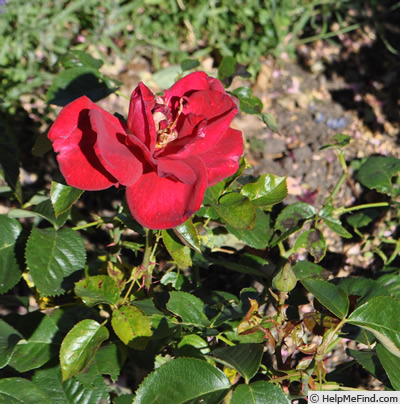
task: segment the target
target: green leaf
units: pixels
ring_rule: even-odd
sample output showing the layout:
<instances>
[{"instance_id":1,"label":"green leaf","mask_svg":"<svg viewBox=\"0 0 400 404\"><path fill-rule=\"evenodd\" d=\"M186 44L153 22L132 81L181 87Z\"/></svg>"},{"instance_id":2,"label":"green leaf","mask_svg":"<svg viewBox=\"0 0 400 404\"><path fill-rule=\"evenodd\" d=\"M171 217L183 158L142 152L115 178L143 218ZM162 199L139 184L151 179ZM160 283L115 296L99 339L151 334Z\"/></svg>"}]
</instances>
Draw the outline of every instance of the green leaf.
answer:
<instances>
[{"instance_id":1,"label":"green leaf","mask_svg":"<svg viewBox=\"0 0 400 404\"><path fill-rule=\"evenodd\" d=\"M161 232L164 244L172 258L178 267L179 268L187 268L192 265L192 261L190 253L190 248L184 245L177 236L171 229L167 230L163 230L162 233Z\"/></svg>"},{"instance_id":2,"label":"green leaf","mask_svg":"<svg viewBox=\"0 0 400 404\"><path fill-rule=\"evenodd\" d=\"M352 234L347 231L343 226L340 220L337 218L332 217L333 207L331 206L327 206L325 207L320 210L319 215L324 223L333 231L342 237L347 238L353 238Z\"/></svg>"},{"instance_id":3,"label":"green leaf","mask_svg":"<svg viewBox=\"0 0 400 404\"><path fill-rule=\"evenodd\" d=\"M22 228L17 220L0 214L0 290L0 294L5 293L14 286L15 286L21 277L22 272L17 262L15 251L17 240L21 232Z\"/></svg>"},{"instance_id":4,"label":"green leaf","mask_svg":"<svg viewBox=\"0 0 400 404\"><path fill-rule=\"evenodd\" d=\"M279 130L278 125L276 119L274 115L270 113L265 113L260 116L262 120L267 127L274 132L279 134Z\"/></svg>"},{"instance_id":5,"label":"green leaf","mask_svg":"<svg viewBox=\"0 0 400 404\"><path fill-rule=\"evenodd\" d=\"M9 364L11 366L19 372L23 373L41 366L57 355L59 346L56 339L59 330L53 319L46 315L42 315L40 321L32 334L27 341L25 340L20 340L16 346Z\"/></svg>"},{"instance_id":6,"label":"green leaf","mask_svg":"<svg viewBox=\"0 0 400 404\"><path fill-rule=\"evenodd\" d=\"M180 358L171 360L154 371L143 381L136 393L134 404L150 404L160 402L164 404L204 403L211 404L217 404L221 402L230 389L230 383L227 377L222 371L202 360L193 358ZM186 382L190 379L190 383Z\"/></svg>"},{"instance_id":7,"label":"green leaf","mask_svg":"<svg viewBox=\"0 0 400 404\"><path fill-rule=\"evenodd\" d=\"M211 187L207 188L203 202L204 204L209 205L213 205L217 204L218 200L222 194L225 188L225 183L226 182L222 181L218 183Z\"/></svg>"},{"instance_id":8,"label":"green leaf","mask_svg":"<svg viewBox=\"0 0 400 404\"><path fill-rule=\"evenodd\" d=\"M230 404L263 404L267 403L282 404L291 404L287 397L282 390L277 386L271 383L264 381L257 381L249 385L245 384L242 384L236 387L231 399Z\"/></svg>"},{"instance_id":9,"label":"green leaf","mask_svg":"<svg viewBox=\"0 0 400 404\"><path fill-rule=\"evenodd\" d=\"M132 404L135 397L135 395L133 394L123 394L119 396L115 398L114 397L113 404Z\"/></svg>"},{"instance_id":10,"label":"green leaf","mask_svg":"<svg viewBox=\"0 0 400 404\"><path fill-rule=\"evenodd\" d=\"M99 304L104 303L110 305L115 305L118 301L120 297L120 292L117 284L115 280L110 277L106 275L98 275L96 276L92 276L82 280L75 284L75 294L82 299L84 303L90 307Z\"/></svg>"},{"instance_id":11,"label":"green leaf","mask_svg":"<svg viewBox=\"0 0 400 404\"><path fill-rule=\"evenodd\" d=\"M171 65L167 67L157 71L157 72L153 74L152 79L159 87L163 89L170 88L175 82L178 76L182 74L181 66L179 65Z\"/></svg>"},{"instance_id":12,"label":"green leaf","mask_svg":"<svg viewBox=\"0 0 400 404\"><path fill-rule=\"evenodd\" d=\"M381 276L377 279L377 282L384 287L386 291L392 295L392 296L397 298L400 299L400 277L398 273L388 273L390 274L385 274Z\"/></svg>"},{"instance_id":13,"label":"green leaf","mask_svg":"<svg viewBox=\"0 0 400 404\"><path fill-rule=\"evenodd\" d=\"M357 303L357 307L369 300L375 297L380 296L389 296L389 292L383 286L373 279L369 279L361 277L348 277L344 278L337 278L332 281L335 285L340 287L347 295L359 296Z\"/></svg>"},{"instance_id":14,"label":"green leaf","mask_svg":"<svg viewBox=\"0 0 400 404\"><path fill-rule=\"evenodd\" d=\"M23 404L27 403L32 404L41 404L50 402L50 399L41 388L37 387L34 383L27 379L16 377L9 378L4 378L0 380L0 402L10 404Z\"/></svg>"},{"instance_id":15,"label":"green leaf","mask_svg":"<svg viewBox=\"0 0 400 404\"><path fill-rule=\"evenodd\" d=\"M62 373L62 378L64 381L76 375L84 370L93 359L102 342L109 338L109 333L106 327L93 320L85 319L76 324L68 333L62 343L60 351L60 361Z\"/></svg>"},{"instance_id":16,"label":"green leaf","mask_svg":"<svg viewBox=\"0 0 400 404\"><path fill-rule=\"evenodd\" d=\"M191 218L190 218L180 225L175 227L175 231L178 233L178 237L180 236L186 245L187 245L200 253L201 253L200 244L200 239L198 234L197 229L194 225Z\"/></svg>"},{"instance_id":17,"label":"green leaf","mask_svg":"<svg viewBox=\"0 0 400 404\"><path fill-rule=\"evenodd\" d=\"M0 369L4 368L9 362L12 356L13 351L19 340L20 340L24 337L20 333L7 323L4 320L0 319Z\"/></svg>"},{"instance_id":18,"label":"green leaf","mask_svg":"<svg viewBox=\"0 0 400 404\"><path fill-rule=\"evenodd\" d=\"M208 343L202 338L199 335L195 334L186 334L178 344L178 348L181 348L189 345L189 346L200 349L208 349Z\"/></svg>"},{"instance_id":19,"label":"green leaf","mask_svg":"<svg viewBox=\"0 0 400 404\"><path fill-rule=\"evenodd\" d=\"M400 367L399 358L391 353L387 348L380 344L378 344L376 348L377 353L380 361L388 376L394 390L400 391Z\"/></svg>"},{"instance_id":20,"label":"green leaf","mask_svg":"<svg viewBox=\"0 0 400 404\"><path fill-rule=\"evenodd\" d=\"M239 230L249 230L254 229L256 220L256 211L254 206L250 200L245 196L235 193L229 193L220 197L218 205L213 206L226 223Z\"/></svg>"},{"instance_id":21,"label":"green leaf","mask_svg":"<svg viewBox=\"0 0 400 404\"><path fill-rule=\"evenodd\" d=\"M238 97L240 104L240 111L250 114L261 114L263 109L263 104L261 100L257 97L253 96L250 88L243 87L239 87L233 91L233 94Z\"/></svg>"},{"instance_id":22,"label":"green leaf","mask_svg":"<svg viewBox=\"0 0 400 404\"><path fill-rule=\"evenodd\" d=\"M364 186L370 189L375 189L379 192L390 195L396 196L400 194L400 189L398 185L392 183L392 177L400 172L400 159L383 156L371 156L363 163L358 172L358 179Z\"/></svg>"},{"instance_id":23,"label":"green leaf","mask_svg":"<svg viewBox=\"0 0 400 404\"><path fill-rule=\"evenodd\" d=\"M95 69L99 69L103 64L103 60L97 59L90 55L82 51L78 50L73 50L62 56L59 61L64 68L81 67L86 67Z\"/></svg>"},{"instance_id":24,"label":"green leaf","mask_svg":"<svg viewBox=\"0 0 400 404\"><path fill-rule=\"evenodd\" d=\"M320 303L335 315L340 318L344 318L347 314L349 309L349 300L345 292L340 288L331 283L321 280L307 278L302 280L301 282L305 288L315 296Z\"/></svg>"},{"instance_id":25,"label":"green leaf","mask_svg":"<svg viewBox=\"0 0 400 404\"><path fill-rule=\"evenodd\" d=\"M39 216L49 221L56 229L62 227L67 220L69 215L69 210L62 213L56 218L54 210L50 198L41 202L32 209L31 213L35 215L35 216Z\"/></svg>"},{"instance_id":26,"label":"green leaf","mask_svg":"<svg viewBox=\"0 0 400 404\"><path fill-rule=\"evenodd\" d=\"M108 87L102 75L95 69L81 66L83 67L73 67L59 73L48 90L46 97L46 102L53 105L64 106L78 98L85 95L94 102L98 101L112 93L114 89Z\"/></svg>"},{"instance_id":27,"label":"green leaf","mask_svg":"<svg viewBox=\"0 0 400 404\"><path fill-rule=\"evenodd\" d=\"M241 344L233 346L214 349L211 353L212 357L226 365L238 371L245 380L247 384L251 378L255 376L260 366L263 354L263 345L259 344Z\"/></svg>"},{"instance_id":28,"label":"green leaf","mask_svg":"<svg viewBox=\"0 0 400 404\"><path fill-rule=\"evenodd\" d=\"M333 136L335 143L327 144L321 147L320 150L324 150L333 148L340 149L346 146L350 143L351 138L349 135L341 134L337 134Z\"/></svg>"},{"instance_id":29,"label":"green leaf","mask_svg":"<svg viewBox=\"0 0 400 404\"><path fill-rule=\"evenodd\" d=\"M83 191L63 184L52 181L50 194L51 196L51 200L54 210L56 217L65 212L69 210L72 206L79 198L82 195Z\"/></svg>"},{"instance_id":30,"label":"green leaf","mask_svg":"<svg viewBox=\"0 0 400 404\"><path fill-rule=\"evenodd\" d=\"M386 296L382 296L371 299L356 309L349 317L347 322L365 329L369 331L393 354L398 357L400 357L400 302L396 299Z\"/></svg>"},{"instance_id":31,"label":"green leaf","mask_svg":"<svg viewBox=\"0 0 400 404\"><path fill-rule=\"evenodd\" d=\"M239 230L229 225L226 226L227 230L236 237L240 240L244 241L248 245L253 248L259 249L263 249L267 247L273 235L273 231L270 223L271 221L270 216L264 213L261 209L257 208L256 211L256 221L255 226L253 230Z\"/></svg>"},{"instance_id":32,"label":"green leaf","mask_svg":"<svg viewBox=\"0 0 400 404\"><path fill-rule=\"evenodd\" d=\"M309 261L298 261L292 268L293 272L295 273L296 277L298 280L302 280L308 278L318 278L324 270L324 268L316 264Z\"/></svg>"},{"instance_id":33,"label":"green leaf","mask_svg":"<svg viewBox=\"0 0 400 404\"><path fill-rule=\"evenodd\" d=\"M120 357L120 351L115 343L108 343L101 346L97 351L94 358L93 363L95 364L96 368L98 374L106 374L110 376L111 380L115 383L119 377L121 366L122 361Z\"/></svg>"},{"instance_id":34,"label":"green leaf","mask_svg":"<svg viewBox=\"0 0 400 404\"><path fill-rule=\"evenodd\" d=\"M32 379L35 385L40 387L51 399L46 402L61 404L86 403L105 403L109 402L107 389L91 386L86 386L74 378L72 378L63 382L61 370L59 365L49 368L47 367L37 370Z\"/></svg>"},{"instance_id":35,"label":"green leaf","mask_svg":"<svg viewBox=\"0 0 400 404\"><path fill-rule=\"evenodd\" d=\"M164 275L163 276L160 281L161 284L166 285L171 284L174 289L180 290L185 280L184 276L180 273L179 274L175 272L169 272Z\"/></svg>"},{"instance_id":36,"label":"green leaf","mask_svg":"<svg viewBox=\"0 0 400 404\"><path fill-rule=\"evenodd\" d=\"M123 306L118 309L113 311L112 318L112 326L116 334L121 340L125 344L135 349L144 349L148 342L151 335L152 335L150 318L144 314L142 310L135 306Z\"/></svg>"},{"instance_id":37,"label":"green leaf","mask_svg":"<svg viewBox=\"0 0 400 404\"><path fill-rule=\"evenodd\" d=\"M198 60L190 59L184 59L181 63L180 65L183 72L194 69L200 65L200 63Z\"/></svg>"},{"instance_id":38,"label":"green leaf","mask_svg":"<svg viewBox=\"0 0 400 404\"><path fill-rule=\"evenodd\" d=\"M182 318L183 323L189 325L193 325L199 327L209 326L207 325L211 324L204 313L204 303L198 298L190 293L178 291L170 292L170 298L167 304L167 309Z\"/></svg>"},{"instance_id":39,"label":"green leaf","mask_svg":"<svg viewBox=\"0 0 400 404\"><path fill-rule=\"evenodd\" d=\"M359 364L376 378L382 381L387 378L385 371L382 366L378 358L377 353L373 350L369 351L365 350L360 350L346 349L346 353L350 356L352 356L355 360Z\"/></svg>"},{"instance_id":40,"label":"green leaf","mask_svg":"<svg viewBox=\"0 0 400 404\"><path fill-rule=\"evenodd\" d=\"M366 209L361 212L356 213L350 215L346 217L346 221L353 227L357 229L360 228L367 226L375 219L379 216L379 211L376 209Z\"/></svg>"},{"instance_id":41,"label":"green leaf","mask_svg":"<svg viewBox=\"0 0 400 404\"><path fill-rule=\"evenodd\" d=\"M236 71L236 61L234 57L230 56L224 56L218 68L218 79L225 83L223 84L229 85Z\"/></svg>"},{"instance_id":42,"label":"green leaf","mask_svg":"<svg viewBox=\"0 0 400 404\"><path fill-rule=\"evenodd\" d=\"M22 204L22 192L20 179L19 175L20 171L20 158L16 134L15 134L13 129L6 124L4 118L0 121L0 132L3 136L0 136L0 162L4 179L10 187L18 201Z\"/></svg>"},{"instance_id":43,"label":"green leaf","mask_svg":"<svg viewBox=\"0 0 400 404\"><path fill-rule=\"evenodd\" d=\"M314 258L315 262L320 262L324 258L327 249L327 245L324 237L321 231L317 229L310 229L310 230L303 232L296 240L294 244L293 248L296 253L299 248L305 248Z\"/></svg>"},{"instance_id":44,"label":"green leaf","mask_svg":"<svg viewBox=\"0 0 400 404\"><path fill-rule=\"evenodd\" d=\"M270 207L282 201L287 196L288 192L286 182L286 177L279 177L272 174L264 174L259 177L256 182L247 184L241 189L241 194L247 196L252 202L254 206L264 208Z\"/></svg>"},{"instance_id":45,"label":"green leaf","mask_svg":"<svg viewBox=\"0 0 400 404\"><path fill-rule=\"evenodd\" d=\"M43 229L33 228L27 243L25 256L29 272L41 296L53 296L65 292L64 279L78 270L84 267L86 259L86 255L84 243L77 232L67 227L57 231L54 229Z\"/></svg>"},{"instance_id":46,"label":"green leaf","mask_svg":"<svg viewBox=\"0 0 400 404\"><path fill-rule=\"evenodd\" d=\"M277 240L273 240L275 244L286 239L291 234L301 229L305 221L311 219L315 216L317 212L313 206L303 202L296 202L284 208L278 216L275 225L275 229L281 231L282 235Z\"/></svg>"}]
</instances>

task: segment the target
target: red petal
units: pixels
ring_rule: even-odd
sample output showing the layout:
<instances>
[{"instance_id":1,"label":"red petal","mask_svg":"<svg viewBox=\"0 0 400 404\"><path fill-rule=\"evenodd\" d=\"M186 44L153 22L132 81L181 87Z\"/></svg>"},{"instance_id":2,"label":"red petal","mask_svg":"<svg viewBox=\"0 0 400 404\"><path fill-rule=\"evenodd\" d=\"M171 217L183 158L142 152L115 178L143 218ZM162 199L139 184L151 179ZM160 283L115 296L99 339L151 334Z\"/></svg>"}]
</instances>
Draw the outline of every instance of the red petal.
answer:
<instances>
[{"instance_id":1,"label":"red petal","mask_svg":"<svg viewBox=\"0 0 400 404\"><path fill-rule=\"evenodd\" d=\"M175 159L178 158L185 159L192 155L204 153L212 147L220 138L228 128L233 118L237 113L237 107L231 98L226 94L215 91L199 91L192 94L188 99L188 103L184 105L181 122L178 128L178 139L170 143L164 148L156 152L158 156L162 156ZM187 118L188 122L184 122ZM191 134L187 133L191 130Z\"/></svg>"},{"instance_id":2,"label":"red petal","mask_svg":"<svg viewBox=\"0 0 400 404\"><path fill-rule=\"evenodd\" d=\"M188 101L185 105L183 111L184 114L192 113L198 115L204 116L207 120L206 133L208 138L218 139L221 135L229 126L232 120L237 113L237 107L229 95L215 91L198 91L189 97Z\"/></svg>"},{"instance_id":3,"label":"red petal","mask_svg":"<svg viewBox=\"0 0 400 404\"><path fill-rule=\"evenodd\" d=\"M100 190L105 189L119 182L105 169L94 151L94 145L96 141L96 134L92 129L88 114L90 110L96 110L103 114L109 114L85 96L81 96L63 108L52 126L48 134L48 138L53 142L53 147L55 152L59 153L57 157L60 169L67 183L71 186L85 190Z\"/></svg>"},{"instance_id":4,"label":"red petal","mask_svg":"<svg viewBox=\"0 0 400 404\"><path fill-rule=\"evenodd\" d=\"M170 89L165 91L165 97L168 102L174 97L179 97L188 96L196 91L207 90L217 91L226 94L225 90L221 82L217 79L209 77L206 73L202 72L195 72L187 75L182 78L173 85Z\"/></svg>"},{"instance_id":5,"label":"red petal","mask_svg":"<svg viewBox=\"0 0 400 404\"><path fill-rule=\"evenodd\" d=\"M206 152L198 156L202 159L207 170L208 180L208 186L211 186L224 179L234 174L238 170L240 157L243 153L243 142L242 133L238 130L228 128L228 129L214 146Z\"/></svg>"},{"instance_id":6,"label":"red petal","mask_svg":"<svg viewBox=\"0 0 400 404\"><path fill-rule=\"evenodd\" d=\"M147 146L150 151L154 150L156 142L156 130L154 120L152 114L152 110L155 105L155 98L153 93L142 83L140 83L133 92L131 96L128 118L127 122L129 130L143 143Z\"/></svg>"},{"instance_id":7,"label":"red petal","mask_svg":"<svg viewBox=\"0 0 400 404\"><path fill-rule=\"evenodd\" d=\"M134 218L143 226L152 229L164 229L174 227L184 222L199 209L202 203L207 186L206 171L201 159L195 158L191 159L191 167L197 176L197 180L192 184L188 185L170 178L164 177L160 177L153 171L143 174L141 178L131 187L127 188L126 193L127 203Z\"/></svg>"},{"instance_id":8,"label":"red petal","mask_svg":"<svg viewBox=\"0 0 400 404\"><path fill-rule=\"evenodd\" d=\"M158 159L157 162L157 173L159 177L173 177L179 181L187 184L191 184L196 181L196 174L193 170L188 162L186 161L170 159Z\"/></svg>"},{"instance_id":9,"label":"red petal","mask_svg":"<svg viewBox=\"0 0 400 404\"><path fill-rule=\"evenodd\" d=\"M143 172L143 154L141 148L132 146L129 149L126 144L126 133L119 119L108 113L102 113L97 110L92 110L88 113L93 130L97 133L96 151L105 168L123 185L129 186L135 183ZM143 144L142 149L146 148Z\"/></svg>"},{"instance_id":10,"label":"red petal","mask_svg":"<svg viewBox=\"0 0 400 404\"><path fill-rule=\"evenodd\" d=\"M203 72L195 72L187 75L182 78L175 83L170 89L165 91L166 100L169 101L173 97L178 97L180 98L194 91L203 90L210 90L210 85L209 76Z\"/></svg>"}]
</instances>

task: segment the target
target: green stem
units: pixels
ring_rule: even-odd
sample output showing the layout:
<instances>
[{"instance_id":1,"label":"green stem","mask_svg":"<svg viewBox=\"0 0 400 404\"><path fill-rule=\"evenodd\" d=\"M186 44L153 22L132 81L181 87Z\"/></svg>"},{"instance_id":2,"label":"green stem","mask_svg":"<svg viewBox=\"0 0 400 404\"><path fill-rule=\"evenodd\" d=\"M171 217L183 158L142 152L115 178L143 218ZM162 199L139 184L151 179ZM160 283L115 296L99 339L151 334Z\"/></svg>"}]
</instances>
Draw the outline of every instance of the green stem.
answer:
<instances>
[{"instance_id":1,"label":"green stem","mask_svg":"<svg viewBox=\"0 0 400 404\"><path fill-rule=\"evenodd\" d=\"M342 319L340 322L330 334L327 339L323 342L319 348L318 348L316 357L314 358L318 361L319 360L323 360L323 357L329 352L326 352L327 349L332 341L337 335L337 334L346 322L346 319Z\"/></svg>"},{"instance_id":2,"label":"green stem","mask_svg":"<svg viewBox=\"0 0 400 404\"><path fill-rule=\"evenodd\" d=\"M105 222L104 221L103 219L100 219L94 222L88 223L84 225L78 226L71 228L74 230L79 230L95 226L100 225L101 225Z\"/></svg>"},{"instance_id":3,"label":"green stem","mask_svg":"<svg viewBox=\"0 0 400 404\"><path fill-rule=\"evenodd\" d=\"M224 342L228 345L231 346L235 346L235 344L220 334L220 335L217 336L217 339L219 339Z\"/></svg>"},{"instance_id":4,"label":"green stem","mask_svg":"<svg viewBox=\"0 0 400 404\"><path fill-rule=\"evenodd\" d=\"M144 254L141 265L138 267L134 267L131 274L129 287L124 297L122 305L125 303L129 296L137 279L135 276L139 270L147 273L142 275L144 276L149 275L150 281L151 283L151 270L149 274L149 271L151 259L155 251L155 245L153 249L152 243L152 239L153 233L151 229L144 228L146 238L145 243ZM147 277L146 280L146 287L150 285L147 284Z\"/></svg>"},{"instance_id":5,"label":"green stem","mask_svg":"<svg viewBox=\"0 0 400 404\"><path fill-rule=\"evenodd\" d=\"M122 93L118 90L114 92L116 93L115 94L119 96L128 100L130 100L130 97Z\"/></svg>"},{"instance_id":6,"label":"green stem","mask_svg":"<svg viewBox=\"0 0 400 404\"><path fill-rule=\"evenodd\" d=\"M347 173L345 172L343 172L333 191L332 192L331 196L328 198L333 201L340 189L344 182L346 181L347 177Z\"/></svg>"},{"instance_id":7,"label":"green stem","mask_svg":"<svg viewBox=\"0 0 400 404\"><path fill-rule=\"evenodd\" d=\"M152 230L145 228L144 227L146 237L144 254L141 266L146 269L149 267L151 257L153 252L153 248L152 243L151 244L153 234Z\"/></svg>"},{"instance_id":8,"label":"green stem","mask_svg":"<svg viewBox=\"0 0 400 404\"><path fill-rule=\"evenodd\" d=\"M397 257L400 251L400 239L396 241L396 246L392 254L388 260L387 259L386 265L390 265L393 260Z\"/></svg>"},{"instance_id":9,"label":"green stem","mask_svg":"<svg viewBox=\"0 0 400 404\"><path fill-rule=\"evenodd\" d=\"M338 208L333 211L333 214L339 216L349 212L365 209L371 208L382 207L389 207L391 203L387 202L379 202L377 203L373 203L358 205L346 208L347 207L342 207Z\"/></svg>"},{"instance_id":10,"label":"green stem","mask_svg":"<svg viewBox=\"0 0 400 404\"><path fill-rule=\"evenodd\" d=\"M320 40L327 39L333 37L337 37L337 36L351 31L359 28L360 24L357 23L341 29L337 31L328 33L323 35L316 35L308 37L303 39L297 40L295 44L296 46L307 43L317 41L315 40Z\"/></svg>"}]
</instances>

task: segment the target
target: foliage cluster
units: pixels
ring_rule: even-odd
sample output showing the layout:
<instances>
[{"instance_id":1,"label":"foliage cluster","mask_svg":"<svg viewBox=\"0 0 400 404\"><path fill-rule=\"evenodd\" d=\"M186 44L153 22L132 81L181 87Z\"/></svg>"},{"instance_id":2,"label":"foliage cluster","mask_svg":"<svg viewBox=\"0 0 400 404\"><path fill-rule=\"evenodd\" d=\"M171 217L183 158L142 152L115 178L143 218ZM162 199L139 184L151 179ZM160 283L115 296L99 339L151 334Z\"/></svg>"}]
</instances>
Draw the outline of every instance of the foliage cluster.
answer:
<instances>
[{"instance_id":1,"label":"foliage cluster","mask_svg":"<svg viewBox=\"0 0 400 404\"><path fill-rule=\"evenodd\" d=\"M239 63L249 66L252 73L257 71L260 57L270 53L278 55L284 52L294 55L296 46L300 43L333 36L354 29L367 21L367 10L382 29L379 17L383 14L376 0L370 0L366 9L364 2L356 2L325 0L314 0L307 2L292 0L210 1L142 0L127 1L123 0L40 0L30 3L20 0L11 0L3 7L0 22L0 99L3 107L8 108L17 106L21 95L41 94L43 86L50 85L59 68L58 58L73 49L86 51L89 47L105 59L110 55L117 55L128 60L139 54L151 59L154 70L159 70L162 58L167 57L171 63L180 62L189 56L196 58L212 54L218 63L223 56L234 56ZM339 29L330 32L332 21L339 22ZM348 15L349 9L353 10L354 18Z\"/></svg>"},{"instance_id":2,"label":"foliage cluster","mask_svg":"<svg viewBox=\"0 0 400 404\"><path fill-rule=\"evenodd\" d=\"M333 349L340 349L344 338L354 342L345 355L355 359L346 366L359 364L389 389L399 389L400 317L398 257L400 242L390 236L373 239L367 227L383 216L398 224L398 208L400 160L381 156L371 156L358 164L356 180L366 189L382 195L381 201L344 207L337 200L338 191L350 176L344 151L351 138L338 134L325 148L335 149L344 172L320 210L304 202L282 205L287 193L286 178L266 173L256 178L247 175L245 158L236 174L208 189L201 209L189 220L174 229L155 231L141 228L132 218L123 201L111 214L94 214L89 194L65 185L62 180L52 181L49 191L40 190L33 195L22 185L9 182L8 197L14 198L13 207L1 217L0 293L5 315L0 321L0 352L1 364L0 396L23 402L41 403L56 398L61 402L180 403L203 400L208 403L256 401L282 403L303 398L309 389L346 389L346 385L336 377L340 368L325 368ZM373 276L335 277L323 266L328 249L325 237L327 228L349 242L361 236L366 249L375 244L373 251L383 260L383 267ZM276 130L276 123L271 115L262 113L262 102L244 87L234 91L244 112L257 115L271 128ZM236 73L236 60L227 57L221 64L218 77L229 82ZM60 88L56 79L49 93L66 95L65 73ZM75 54L76 63L87 60L94 70L98 61L81 53ZM103 207L110 198L110 190L97 193ZM77 203L79 197L87 202L88 213L84 213ZM120 374L127 378L127 387L118 382ZM5 165L5 175L11 165Z\"/></svg>"}]
</instances>

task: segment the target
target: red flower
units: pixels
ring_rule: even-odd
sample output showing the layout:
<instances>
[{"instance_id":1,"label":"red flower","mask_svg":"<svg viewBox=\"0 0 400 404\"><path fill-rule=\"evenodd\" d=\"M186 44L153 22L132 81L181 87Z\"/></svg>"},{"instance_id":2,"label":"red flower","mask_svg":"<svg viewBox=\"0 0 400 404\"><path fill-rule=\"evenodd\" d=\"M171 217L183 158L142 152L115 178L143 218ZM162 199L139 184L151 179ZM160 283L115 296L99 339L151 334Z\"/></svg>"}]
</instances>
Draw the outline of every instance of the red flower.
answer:
<instances>
[{"instance_id":1,"label":"red flower","mask_svg":"<svg viewBox=\"0 0 400 404\"><path fill-rule=\"evenodd\" d=\"M127 202L133 216L143 226L153 229L171 228L181 224L200 208L206 188L237 172L239 159L243 151L242 132L228 127L237 112L236 106L219 81L199 71L183 77L160 97L156 97L142 82L134 91L131 97L127 122L122 121L99 107L83 95L63 108L47 135L53 143L61 171L69 185L85 190L101 190L113 186L125 185Z\"/></svg>"}]
</instances>

